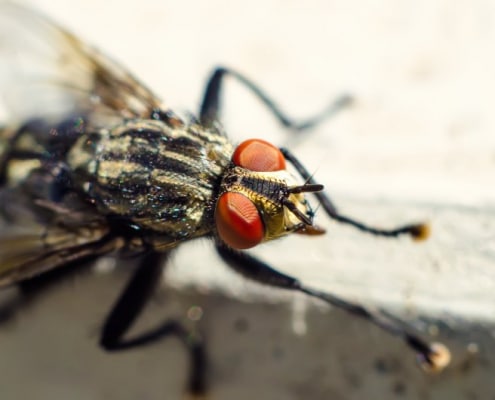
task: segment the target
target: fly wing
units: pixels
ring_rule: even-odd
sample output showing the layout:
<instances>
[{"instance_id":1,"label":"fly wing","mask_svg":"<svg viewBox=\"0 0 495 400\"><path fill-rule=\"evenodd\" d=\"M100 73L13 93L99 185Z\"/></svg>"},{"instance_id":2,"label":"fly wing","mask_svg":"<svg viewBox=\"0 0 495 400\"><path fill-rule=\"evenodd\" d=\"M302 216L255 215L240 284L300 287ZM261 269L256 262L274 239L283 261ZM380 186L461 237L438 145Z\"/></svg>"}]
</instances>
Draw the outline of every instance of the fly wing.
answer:
<instances>
[{"instance_id":1,"label":"fly wing","mask_svg":"<svg viewBox=\"0 0 495 400\"><path fill-rule=\"evenodd\" d=\"M163 106L158 98L128 72L114 62L37 12L9 1L0 0L0 105L4 106L13 125L0 130L0 140L5 141L0 159L0 175L5 172L6 163L13 165L9 158L14 148L19 150L18 162L23 157L32 157L37 166L28 173L19 168L9 168L9 173L20 173L19 177L11 177L7 186L0 189L0 286L11 284L82 258L99 255L121 248L123 239L111 235L107 220L77 193L72 192L69 184L58 182L54 166L67 167L57 154L63 154L59 147L69 145L64 140L72 141L75 135L111 128L124 120L136 118L149 118L154 110ZM15 142L19 126L24 127L25 134ZM71 124L66 135L61 134L67 121ZM46 154L51 149L58 150L53 154Z\"/></svg>"},{"instance_id":2,"label":"fly wing","mask_svg":"<svg viewBox=\"0 0 495 400\"><path fill-rule=\"evenodd\" d=\"M37 12L11 2L0 0L0 95L9 114L22 121L32 118L44 118L53 117L59 120L65 116L79 113L88 117L93 126L108 126L112 119L121 120L125 118L149 117L153 109L163 106L158 98L128 72L117 64Z\"/></svg>"},{"instance_id":3,"label":"fly wing","mask_svg":"<svg viewBox=\"0 0 495 400\"><path fill-rule=\"evenodd\" d=\"M33 232L29 233L0 236L0 287L9 285L32 277L57 267L65 265L71 262L108 253L116 249L117 245L116 240L110 241L103 241L97 239L101 232L96 230L88 237L83 237L76 233L68 232L62 229L52 229L48 231L39 229L38 234Z\"/></svg>"},{"instance_id":4,"label":"fly wing","mask_svg":"<svg viewBox=\"0 0 495 400\"><path fill-rule=\"evenodd\" d=\"M0 287L18 282L79 259L104 254L120 248L122 244L120 239L111 236L105 220L100 216L89 210L87 205L79 201L77 197L69 194L60 202L55 202L41 198L32 198L33 193L27 184L12 188L5 188L0 191L0 207L4 223L0 230Z\"/></svg>"}]
</instances>

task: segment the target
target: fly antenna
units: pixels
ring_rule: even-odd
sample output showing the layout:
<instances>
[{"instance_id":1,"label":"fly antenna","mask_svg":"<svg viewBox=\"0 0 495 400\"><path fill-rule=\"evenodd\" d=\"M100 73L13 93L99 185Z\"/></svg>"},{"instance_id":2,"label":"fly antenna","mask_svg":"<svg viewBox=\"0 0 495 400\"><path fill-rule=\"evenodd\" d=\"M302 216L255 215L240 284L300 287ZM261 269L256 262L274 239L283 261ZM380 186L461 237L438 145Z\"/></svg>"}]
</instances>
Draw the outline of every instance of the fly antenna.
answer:
<instances>
[{"instance_id":1,"label":"fly antenna","mask_svg":"<svg viewBox=\"0 0 495 400\"><path fill-rule=\"evenodd\" d=\"M305 183L305 184L298 186L291 187L287 189L287 193L289 194L308 193L319 192L323 190L324 186L320 184L309 183Z\"/></svg>"}]
</instances>

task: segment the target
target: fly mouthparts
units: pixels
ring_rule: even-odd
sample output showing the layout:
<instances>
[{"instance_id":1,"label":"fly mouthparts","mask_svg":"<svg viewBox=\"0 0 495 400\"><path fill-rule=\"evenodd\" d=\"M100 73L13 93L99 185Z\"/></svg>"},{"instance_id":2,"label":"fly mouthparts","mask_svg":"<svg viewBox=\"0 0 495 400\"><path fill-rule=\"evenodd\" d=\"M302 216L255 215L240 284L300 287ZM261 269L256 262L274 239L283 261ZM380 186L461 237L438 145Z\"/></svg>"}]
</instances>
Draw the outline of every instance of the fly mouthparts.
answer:
<instances>
[{"instance_id":1,"label":"fly mouthparts","mask_svg":"<svg viewBox=\"0 0 495 400\"><path fill-rule=\"evenodd\" d=\"M289 200L287 199L282 199L282 204L286 207L302 222L306 225L311 226L312 224L312 220L298 209L296 205Z\"/></svg>"},{"instance_id":2,"label":"fly mouthparts","mask_svg":"<svg viewBox=\"0 0 495 400\"><path fill-rule=\"evenodd\" d=\"M287 189L287 193L292 194L304 193L315 192L319 192L323 190L324 186L320 184L303 184L305 185L295 186Z\"/></svg>"}]
</instances>

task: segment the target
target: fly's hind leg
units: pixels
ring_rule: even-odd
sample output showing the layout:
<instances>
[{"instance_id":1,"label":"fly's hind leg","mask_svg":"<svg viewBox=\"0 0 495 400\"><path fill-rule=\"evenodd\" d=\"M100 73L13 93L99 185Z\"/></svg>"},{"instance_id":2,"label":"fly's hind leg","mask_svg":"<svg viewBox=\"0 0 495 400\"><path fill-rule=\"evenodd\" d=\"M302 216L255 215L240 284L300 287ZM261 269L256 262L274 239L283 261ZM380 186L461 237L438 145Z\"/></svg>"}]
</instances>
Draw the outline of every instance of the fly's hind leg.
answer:
<instances>
[{"instance_id":1,"label":"fly's hind leg","mask_svg":"<svg viewBox=\"0 0 495 400\"><path fill-rule=\"evenodd\" d=\"M167 260L167 255L151 252L143 258L138 268L106 319L101 335L100 344L106 351L117 351L134 348L143 345L149 344L168 336L175 336L183 343L189 353L190 361L190 372L186 388L188 397L202 399L206 394L207 389L206 374L206 354L204 342L198 334L193 334L183 327L181 323L175 320L167 319L160 323L156 327L130 338L123 337L141 312L160 280L162 269L162 263Z\"/></svg>"},{"instance_id":2,"label":"fly's hind leg","mask_svg":"<svg viewBox=\"0 0 495 400\"><path fill-rule=\"evenodd\" d=\"M301 131L315 127L317 125L351 103L353 99L348 95L343 95L334 100L324 110L313 117L303 121L298 122L283 113L273 100L259 87L254 83L241 74L231 69L223 67L216 68L208 81L206 87L203 97L199 114L200 123L207 127L212 126L215 122L220 120L222 85L225 77L229 76L235 79L252 92L268 109L283 126L294 131Z\"/></svg>"}]
</instances>

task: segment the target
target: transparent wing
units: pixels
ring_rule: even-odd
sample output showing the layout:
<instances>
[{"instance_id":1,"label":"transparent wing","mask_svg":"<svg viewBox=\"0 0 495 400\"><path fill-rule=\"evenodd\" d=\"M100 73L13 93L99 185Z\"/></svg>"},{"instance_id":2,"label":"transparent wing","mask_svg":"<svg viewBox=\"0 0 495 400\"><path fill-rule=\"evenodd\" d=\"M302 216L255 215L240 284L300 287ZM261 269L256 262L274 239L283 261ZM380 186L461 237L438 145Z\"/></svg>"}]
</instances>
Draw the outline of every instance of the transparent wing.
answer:
<instances>
[{"instance_id":1,"label":"transparent wing","mask_svg":"<svg viewBox=\"0 0 495 400\"><path fill-rule=\"evenodd\" d=\"M14 3L0 0L0 92L1 100L10 115L21 121L32 118L62 117L69 114L84 113L94 125L108 125L110 119L117 119L149 116L152 110L163 106L153 93L136 80L131 74L114 62L37 12Z\"/></svg>"},{"instance_id":2,"label":"transparent wing","mask_svg":"<svg viewBox=\"0 0 495 400\"><path fill-rule=\"evenodd\" d=\"M30 278L57 267L63 266L71 262L108 253L116 249L115 241L106 241L90 239L84 240L75 234L60 229L47 233L40 230L38 234L31 233L11 235L4 237L0 236L0 257L2 261L0 265L0 287L10 285ZM56 243L47 246L45 240Z\"/></svg>"},{"instance_id":3,"label":"transparent wing","mask_svg":"<svg viewBox=\"0 0 495 400\"><path fill-rule=\"evenodd\" d=\"M10 153L14 147L23 151L24 156L40 162L39 155L46 151L41 143L48 143L53 128L57 129L60 145L64 145L63 124L67 121L84 120L83 129L96 131L122 123L122 119L150 117L154 109L164 107L153 93L117 64L37 12L9 1L0 0L0 104L6 108L13 125L0 130L0 138L8 143L3 145L3 155L0 159L0 166L4 169ZM8 285L82 258L103 254L122 247L122 239L110 236L107 221L77 195L71 196L69 186L56 193L68 193L61 199L49 191L58 184L47 158L24 178L14 179L12 185L0 189L0 286ZM25 142L12 144L19 126L23 126L28 133L20 138ZM71 125L70 133L81 133ZM10 167L11 172L19 169Z\"/></svg>"},{"instance_id":4,"label":"transparent wing","mask_svg":"<svg viewBox=\"0 0 495 400\"><path fill-rule=\"evenodd\" d=\"M38 197L34 197L29 183L13 188L5 188L0 191L0 207L4 223L0 230L0 287L15 283L76 260L92 256L96 256L116 250L122 245L121 240L111 237L106 222L102 217L87 210L87 206L70 195L61 202L56 202Z\"/></svg>"}]
</instances>

